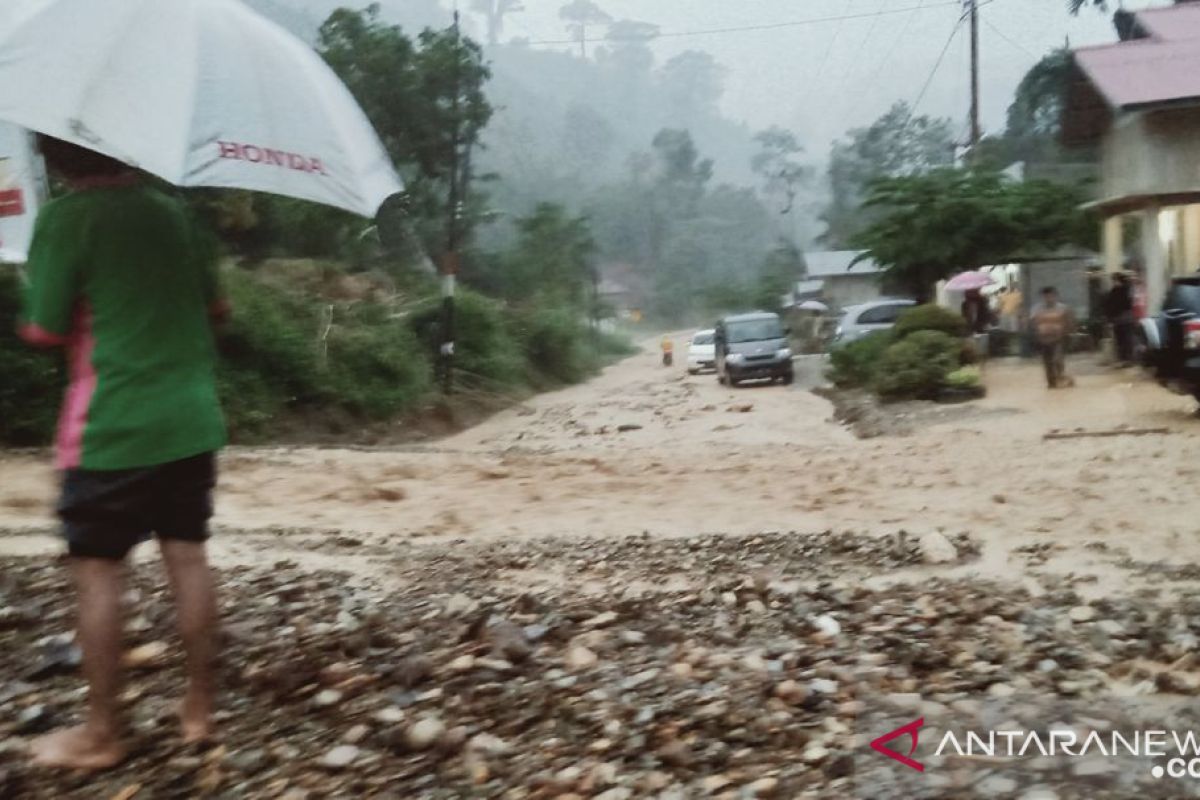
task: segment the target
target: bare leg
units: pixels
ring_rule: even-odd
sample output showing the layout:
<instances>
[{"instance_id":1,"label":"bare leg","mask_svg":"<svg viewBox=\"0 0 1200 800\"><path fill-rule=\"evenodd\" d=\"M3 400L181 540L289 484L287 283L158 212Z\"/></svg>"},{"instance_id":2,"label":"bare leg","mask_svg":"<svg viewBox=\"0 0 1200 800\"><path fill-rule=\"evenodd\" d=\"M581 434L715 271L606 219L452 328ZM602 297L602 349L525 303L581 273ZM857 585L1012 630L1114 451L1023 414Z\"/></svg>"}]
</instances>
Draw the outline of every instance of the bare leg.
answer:
<instances>
[{"instance_id":1,"label":"bare leg","mask_svg":"<svg viewBox=\"0 0 1200 800\"><path fill-rule=\"evenodd\" d=\"M212 718L216 689L215 677L217 608L214 582L203 543L160 539L160 546L175 599L179 629L186 653L188 685L180 711L183 739L188 743L206 740L212 736L214 728Z\"/></svg>"},{"instance_id":2,"label":"bare leg","mask_svg":"<svg viewBox=\"0 0 1200 800\"><path fill-rule=\"evenodd\" d=\"M92 558L72 558L71 563L79 601L78 637L83 653L83 668L89 687L87 719L83 725L36 739L31 748L34 762L44 766L91 770L107 769L120 763L126 754L120 740L124 729L118 701L123 677L120 663L122 644L122 616L121 601L124 588L124 564L118 561Z\"/></svg>"}]
</instances>

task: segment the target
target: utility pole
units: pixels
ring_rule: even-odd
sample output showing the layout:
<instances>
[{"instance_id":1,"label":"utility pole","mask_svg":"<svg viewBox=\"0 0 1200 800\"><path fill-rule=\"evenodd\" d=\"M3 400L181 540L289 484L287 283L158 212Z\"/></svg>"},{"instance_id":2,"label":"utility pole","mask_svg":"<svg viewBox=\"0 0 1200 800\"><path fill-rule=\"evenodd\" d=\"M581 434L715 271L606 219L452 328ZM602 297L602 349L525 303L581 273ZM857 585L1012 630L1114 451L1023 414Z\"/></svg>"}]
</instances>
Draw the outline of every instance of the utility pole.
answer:
<instances>
[{"instance_id":1,"label":"utility pole","mask_svg":"<svg viewBox=\"0 0 1200 800\"><path fill-rule=\"evenodd\" d=\"M438 357L439 370L444 393L448 395L453 392L453 362L455 351L454 329L456 280L459 269L458 249L461 206L459 161L461 141L460 96L461 92L460 27L459 11L455 7L453 21L453 38L455 63L452 86L452 146L446 240L446 249L441 260L442 296L441 340Z\"/></svg>"},{"instance_id":2,"label":"utility pole","mask_svg":"<svg viewBox=\"0 0 1200 800\"><path fill-rule=\"evenodd\" d=\"M982 130L980 120L980 58L979 35L979 17L978 0L965 0L969 5L969 9L971 36L971 99L970 124L971 128L970 141L970 161L975 162L977 149L982 137Z\"/></svg>"}]
</instances>

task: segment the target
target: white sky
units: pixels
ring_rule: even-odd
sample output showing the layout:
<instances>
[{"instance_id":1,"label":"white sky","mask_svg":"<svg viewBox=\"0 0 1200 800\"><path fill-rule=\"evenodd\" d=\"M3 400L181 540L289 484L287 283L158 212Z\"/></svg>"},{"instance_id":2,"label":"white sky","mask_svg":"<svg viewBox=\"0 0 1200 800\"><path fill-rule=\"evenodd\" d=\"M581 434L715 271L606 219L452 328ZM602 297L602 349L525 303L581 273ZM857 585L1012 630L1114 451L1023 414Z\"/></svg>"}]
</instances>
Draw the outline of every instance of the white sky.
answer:
<instances>
[{"instance_id":1,"label":"white sky","mask_svg":"<svg viewBox=\"0 0 1200 800\"><path fill-rule=\"evenodd\" d=\"M812 156L823 157L830 142L849 128L870 123L898 99L916 100L961 12L943 0L597 0L613 18L626 18L659 24L664 33L778 23L866 13L866 18L783 28L659 39L653 45L660 62L685 49L706 49L729 70L724 106L726 113L758 129L775 123L797 131ZM1075 18L1067 13L1065 0L983 0L981 33L983 118L986 131L1002 130L1008 105L1023 74L1045 53L1069 39L1074 46L1116 41L1110 14L1088 9ZM918 111L953 118L965 131L969 101L969 34L965 23L955 38ZM557 13L566 0L524 0L525 11L507 17L505 36L557 41L568 37ZM1164 4L1166 0L1125 0L1129 9ZM878 14L917 7L923 10Z\"/></svg>"}]
</instances>

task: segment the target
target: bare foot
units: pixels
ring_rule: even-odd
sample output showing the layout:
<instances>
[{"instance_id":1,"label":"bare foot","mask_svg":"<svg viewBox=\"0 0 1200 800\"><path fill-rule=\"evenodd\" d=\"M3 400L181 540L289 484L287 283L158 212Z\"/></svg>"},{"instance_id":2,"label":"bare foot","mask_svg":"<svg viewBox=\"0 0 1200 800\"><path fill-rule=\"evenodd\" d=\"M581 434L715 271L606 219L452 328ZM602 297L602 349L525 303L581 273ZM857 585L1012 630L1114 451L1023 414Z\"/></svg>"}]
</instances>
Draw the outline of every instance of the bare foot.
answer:
<instances>
[{"instance_id":1,"label":"bare foot","mask_svg":"<svg viewBox=\"0 0 1200 800\"><path fill-rule=\"evenodd\" d=\"M109 769L121 763L127 754L118 737L98 735L86 724L52 733L34 740L29 748L34 765L46 767L96 771Z\"/></svg>"},{"instance_id":2,"label":"bare foot","mask_svg":"<svg viewBox=\"0 0 1200 800\"><path fill-rule=\"evenodd\" d=\"M189 695L180 706L180 717L182 737L185 744L191 744L204 743L212 740L215 735L215 726L212 719L211 701L206 698Z\"/></svg>"}]
</instances>

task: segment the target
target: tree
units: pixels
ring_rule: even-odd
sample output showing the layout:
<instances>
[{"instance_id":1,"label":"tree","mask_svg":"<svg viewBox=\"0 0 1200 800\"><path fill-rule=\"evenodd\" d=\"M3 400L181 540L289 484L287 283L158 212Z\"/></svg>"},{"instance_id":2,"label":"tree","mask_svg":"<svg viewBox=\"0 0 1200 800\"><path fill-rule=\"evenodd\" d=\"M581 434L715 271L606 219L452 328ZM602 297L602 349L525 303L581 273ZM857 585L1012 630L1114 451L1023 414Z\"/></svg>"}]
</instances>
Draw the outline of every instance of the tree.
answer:
<instances>
[{"instance_id":1,"label":"tree","mask_svg":"<svg viewBox=\"0 0 1200 800\"><path fill-rule=\"evenodd\" d=\"M1027 72L1019 85L1013 103L1009 106L1007 126L1003 136L986 138L981 145L979 156L983 163L1002 168L1019 161L1029 163L1050 163L1062 160L1064 153L1060 141L1062 112L1072 73L1072 61L1070 51L1064 48L1049 53Z\"/></svg>"},{"instance_id":2,"label":"tree","mask_svg":"<svg viewBox=\"0 0 1200 800\"><path fill-rule=\"evenodd\" d=\"M586 58L587 29L591 27L609 24L613 19L592 0L574 0L559 9L559 18L564 21L571 36L579 42L582 56Z\"/></svg>"},{"instance_id":3,"label":"tree","mask_svg":"<svg viewBox=\"0 0 1200 800\"><path fill-rule=\"evenodd\" d=\"M885 268L885 280L923 300L928 298L935 283L960 271L1044 255L1070 243L1095 248L1098 226L1091 215L1079 209L1084 199L1079 187L1041 181L1016 182L995 171L947 168L919 175L881 179L873 183L867 205L879 213L874 222L854 237L853 243Z\"/></svg>"},{"instance_id":4,"label":"tree","mask_svg":"<svg viewBox=\"0 0 1200 800\"><path fill-rule=\"evenodd\" d=\"M914 115L906 103L900 101L870 126L850 131L847 138L834 144L828 173L831 201L821 217L828 229L821 238L824 243L835 248L844 248L858 231L869 222L870 213L864 214L863 201L871 182L880 178L913 175L953 163L955 152L953 125L949 120Z\"/></svg>"},{"instance_id":5,"label":"tree","mask_svg":"<svg viewBox=\"0 0 1200 800\"><path fill-rule=\"evenodd\" d=\"M693 124L701 115L713 113L723 91L723 82L727 71L707 52L688 50L672 58L663 65L659 72L659 81L668 101L668 113L685 124Z\"/></svg>"},{"instance_id":6,"label":"tree","mask_svg":"<svg viewBox=\"0 0 1200 800\"><path fill-rule=\"evenodd\" d=\"M775 202L781 214L787 215L793 211L796 197L800 188L810 177L810 170L794 158L803 151L793 133L779 127L773 127L756 135L755 140L761 150L751 160L751 168L762 179L764 193Z\"/></svg>"},{"instance_id":7,"label":"tree","mask_svg":"<svg viewBox=\"0 0 1200 800\"><path fill-rule=\"evenodd\" d=\"M533 214L517 221L518 241L508 257L505 277L506 293L511 299L527 301L536 296L550 296L572 305L582 306L594 274L593 258L597 248L586 218L570 216L563 207L553 204L543 203L538 205Z\"/></svg>"},{"instance_id":8,"label":"tree","mask_svg":"<svg viewBox=\"0 0 1200 800\"><path fill-rule=\"evenodd\" d=\"M446 190L454 163L465 169L469 162L460 156L474 145L494 112L483 90L490 75L478 44L449 30L424 30L415 43L398 28L381 22L378 4L360 12L343 9L334 12L320 30L318 49L362 106L406 181L409 199L407 210L430 251L442 248ZM469 232L475 221L469 217L464 222Z\"/></svg>"},{"instance_id":9,"label":"tree","mask_svg":"<svg viewBox=\"0 0 1200 800\"><path fill-rule=\"evenodd\" d=\"M487 28L488 42L489 46L494 47L498 44L503 31L504 19L507 14L523 11L524 7L520 0L472 0L471 10L485 17Z\"/></svg>"}]
</instances>

